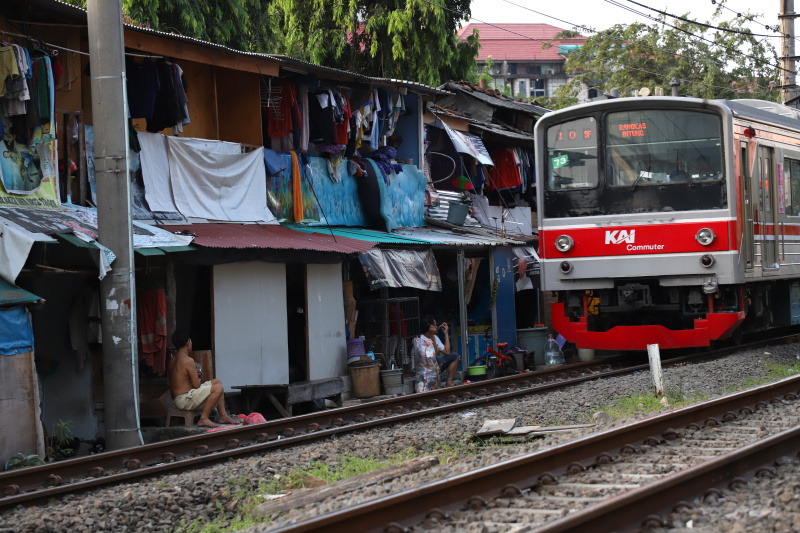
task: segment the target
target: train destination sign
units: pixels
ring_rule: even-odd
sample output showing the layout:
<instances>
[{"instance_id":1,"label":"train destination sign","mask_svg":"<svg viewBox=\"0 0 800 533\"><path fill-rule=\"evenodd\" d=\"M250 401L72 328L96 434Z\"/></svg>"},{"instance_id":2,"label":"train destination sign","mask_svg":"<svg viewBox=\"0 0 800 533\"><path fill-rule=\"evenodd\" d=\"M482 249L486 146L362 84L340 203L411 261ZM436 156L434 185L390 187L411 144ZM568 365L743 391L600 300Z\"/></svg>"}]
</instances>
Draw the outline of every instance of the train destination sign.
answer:
<instances>
[{"instance_id":1,"label":"train destination sign","mask_svg":"<svg viewBox=\"0 0 800 533\"><path fill-rule=\"evenodd\" d=\"M547 134L548 140L548 149L555 150L571 148L596 148L596 120L592 117L585 117L548 128ZM554 168L557 168L554 163Z\"/></svg>"},{"instance_id":2,"label":"train destination sign","mask_svg":"<svg viewBox=\"0 0 800 533\"><path fill-rule=\"evenodd\" d=\"M622 138L635 137L644 137L647 127L647 122L635 122L633 123L625 123L618 126L620 134Z\"/></svg>"}]
</instances>

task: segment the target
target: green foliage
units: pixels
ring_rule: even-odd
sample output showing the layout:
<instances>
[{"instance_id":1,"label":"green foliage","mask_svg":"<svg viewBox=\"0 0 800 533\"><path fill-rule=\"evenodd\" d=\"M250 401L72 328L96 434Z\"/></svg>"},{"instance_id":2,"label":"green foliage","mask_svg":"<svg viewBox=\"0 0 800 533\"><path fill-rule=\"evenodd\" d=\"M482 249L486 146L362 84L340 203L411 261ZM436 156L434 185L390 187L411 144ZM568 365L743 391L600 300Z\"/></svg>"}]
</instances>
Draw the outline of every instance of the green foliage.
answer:
<instances>
[{"instance_id":1,"label":"green foliage","mask_svg":"<svg viewBox=\"0 0 800 533\"><path fill-rule=\"evenodd\" d=\"M457 34L462 18L456 12L470 13L470 0L444 0L434 3L418 0L205 0L122 0L127 22L220 44L246 51L287 55L321 65L357 71L370 76L406 79L434 85L449 79L467 79L474 75L478 48L477 30L462 42ZM79 6L84 0L66 0Z\"/></svg>"},{"instance_id":2,"label":"green foliage","mask_svg":"<svg viewBox=\"0 0 800 533\"><path fill-rule=\"evenodd\" d=\"M57 460L69 458L75 454L76 450L72 447L75 440L73 432L73 425L72 421L66 421L60 420L54 424L52 435L49 440L49 444L47 449L49 457L53 460Z\"/></svg>"},{"instance_id":3,"label":"green foliage","mask_svg":"<svg viewBox=\"0 0 800 533\"><path fill-rule=\"evenodd\" d=\"M494 62L491 55L487 57L485 64L480 73L478 80L482 81L486 81L487 87L492 88L494 85L494 79L492 75L492 71L494 66Z\"/></svg>"},{"instance_id":4,"label":"green foliage","mask_svg":"<svg viewBox=\"0 0 800 533\"><path fill-rule=\"evenodd\" d=\"M559 108L576 103L582 83L606 92L617 87L623 97L632 91L647 87L655 95L655 87L661 87L668 96L672 92L668 82L674 77L681 81L679 93L700 98L754 98L776 100L780 95L770 84L776 77L778 61L776 53L766 39L709 28L698 22L689 22L660 16L664 24L619 24L589 37L581 47L572 50L567 57L565 71L576 76L558 90L553 101L542 103L548 107ZM748 32L746 24L754 15L741 13L731 20L724 21L721 1L710 24L726 29ZM553 42L574 34L572 31L555 36ZM691 19L689 13L683 18Z\"/></svg>"},{"instance_id":5,"label":"green foliage","mask_svg":"<svg viewBox=\"0 0 800 533\"><path fill-rule=\"evenodd\" d=\"M19 453L8 459L4 468L8 471L31 466L37 466L45 464L45 461L37 455L27 455Z\"/></svg>"}]
</instances>

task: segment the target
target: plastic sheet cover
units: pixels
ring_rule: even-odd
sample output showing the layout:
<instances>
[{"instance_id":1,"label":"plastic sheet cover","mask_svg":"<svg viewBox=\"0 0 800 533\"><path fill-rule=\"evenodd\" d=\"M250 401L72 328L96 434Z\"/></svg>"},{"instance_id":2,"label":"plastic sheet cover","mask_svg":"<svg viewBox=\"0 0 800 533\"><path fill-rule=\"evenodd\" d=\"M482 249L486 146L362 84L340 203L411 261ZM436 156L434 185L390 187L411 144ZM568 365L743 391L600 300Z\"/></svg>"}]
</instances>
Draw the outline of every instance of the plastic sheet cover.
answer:
<instances>
[{"instance_id":1,"label":"plastic sheet cover","mask_svg":"<svg viewBox=\"0 0 800 533\"><path fill-rule=\"evenodd\" d=\"M365 253L359 254L359 258L371 289L407 287L439 292L442 290L441 276L433 254L430 250L421 251L415 250L383 250L376 248Z\"/></svg>"},{"instance_id":2,"label":"plastic sheet cover","mask_svg":"<svg viewBox=\"0 0 800 533\"><path fill-rule=\"evenodd\" d=\"M14 355L27 352L32 351L34 346L34 341L31 323L26 308L21 305L8 308L0 308L0 355Z\"/></svg>"}]
</instances>

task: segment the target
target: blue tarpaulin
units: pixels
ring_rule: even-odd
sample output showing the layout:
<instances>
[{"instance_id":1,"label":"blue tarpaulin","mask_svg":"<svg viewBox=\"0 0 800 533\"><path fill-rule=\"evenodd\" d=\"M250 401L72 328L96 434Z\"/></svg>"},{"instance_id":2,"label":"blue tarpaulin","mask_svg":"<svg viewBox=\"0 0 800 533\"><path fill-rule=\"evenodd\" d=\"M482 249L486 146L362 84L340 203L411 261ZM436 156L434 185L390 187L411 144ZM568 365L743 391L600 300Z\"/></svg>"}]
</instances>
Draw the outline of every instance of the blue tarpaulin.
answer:
<instances>
[{"instance_id":1,"label":"blue tarpaulin","mask_svg":"<svg viewBox=\"0 0 800 533\"><path fill-rule=\"evenodd\" d=\"M34 343L32 328L27 311L24 306L19 305L8 308L0 308L0 354L5 355L13 355L33 351Z\"/></svg>"}]
</instances>

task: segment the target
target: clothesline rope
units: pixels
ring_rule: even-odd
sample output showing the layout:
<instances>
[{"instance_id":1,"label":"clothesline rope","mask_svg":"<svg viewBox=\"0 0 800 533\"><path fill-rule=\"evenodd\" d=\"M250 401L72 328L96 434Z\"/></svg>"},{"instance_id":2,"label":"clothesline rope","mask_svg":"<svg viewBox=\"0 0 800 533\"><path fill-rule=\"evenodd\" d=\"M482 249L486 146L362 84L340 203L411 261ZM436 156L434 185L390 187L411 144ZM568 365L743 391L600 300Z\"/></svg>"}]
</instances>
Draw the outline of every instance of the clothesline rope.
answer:
<instances>
[{"instance_id":1,"label":"clothesline rope","mask_svg":"<svg viewBox=\"0 0 800 533\"><path fill-rule=\"evenodd\" d=\"M78 51L73 49L50 43L37 39L32 38L31 36L17 33L0 30L0 34L29 40L40 43L45 46L89 57L89 52ZM138 54L125 52L126 56L133 57L150 58L155 59L164 58L162 56L147 54Z\"/></svg>"}]
</instances>

